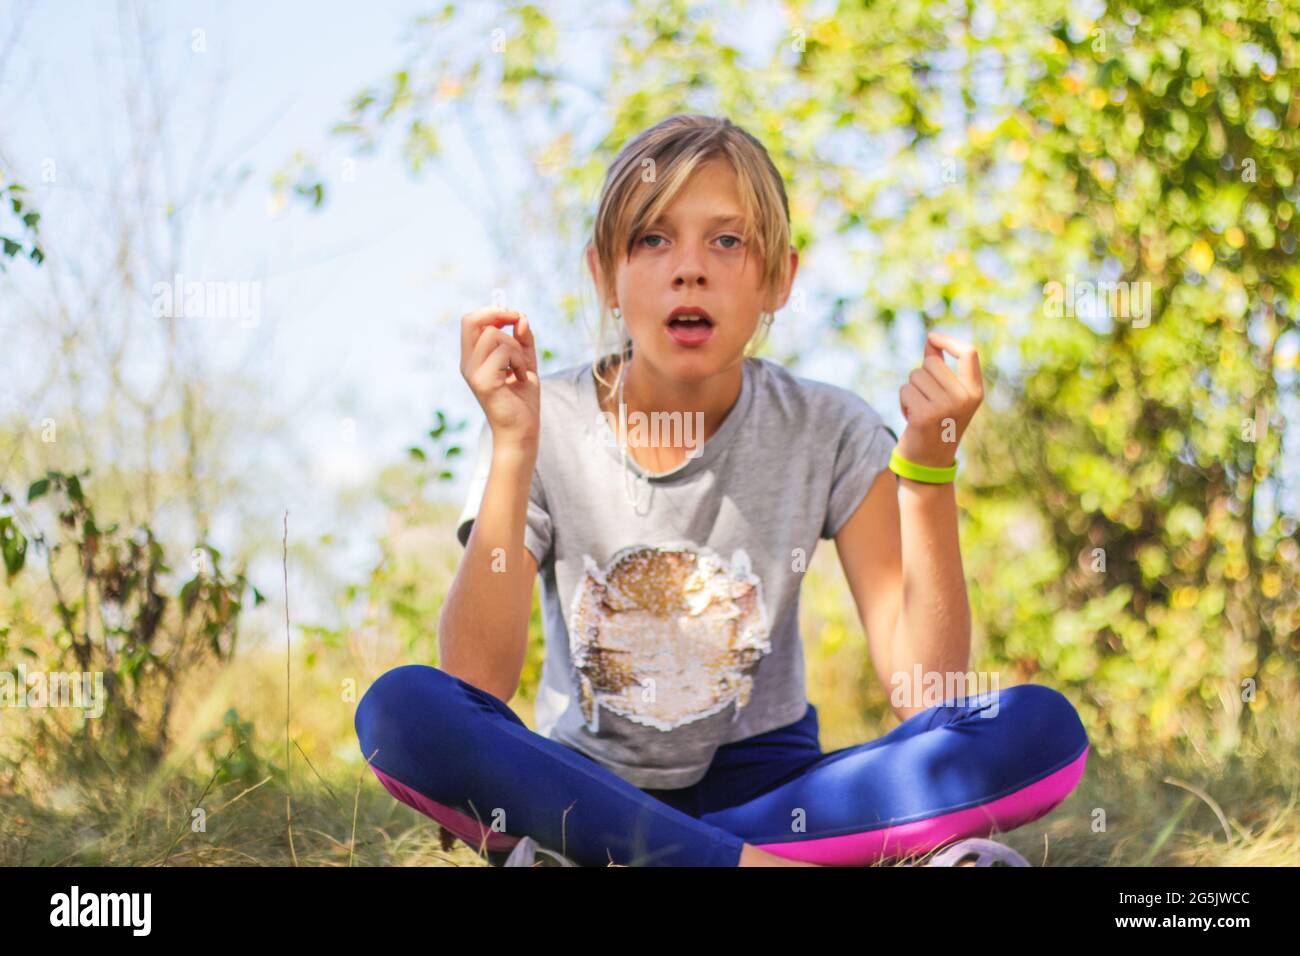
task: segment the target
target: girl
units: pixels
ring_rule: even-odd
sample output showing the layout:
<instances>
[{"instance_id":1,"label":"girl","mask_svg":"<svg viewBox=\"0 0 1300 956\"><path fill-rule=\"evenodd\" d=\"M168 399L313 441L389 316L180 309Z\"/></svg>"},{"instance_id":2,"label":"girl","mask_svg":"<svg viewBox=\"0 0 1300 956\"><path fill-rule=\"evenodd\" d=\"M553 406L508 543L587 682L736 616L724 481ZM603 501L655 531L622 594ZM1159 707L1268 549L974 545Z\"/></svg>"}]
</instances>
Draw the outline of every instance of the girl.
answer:
<instances>
[{"instance_id":1,"label":"girl","mask_svg":"<svg viewBox=\"0 0 1300 956\"><path fill-rule=\"evenodd\" d=\"M970 346L934 332L899 398L907 425L899 440L867 402L846 389L799 377L753 353L789 295L798 264L783 181L760 142L724 118L679 114L628 142L607 174L587 258L601 306L618 324L620 348L592 362L540 376L532 327L519 312L480 308L462 319L461 371L486 415L474 479L457 531L465 553L440 617L440 668L414 663L383 673L358 704L356 727L363 753L386 789L497 861L524 836L583 865L862 865L1021 825L1055 808L1080 781L1089 744L1082 723L1066 697L1043 685L1021 685L965 697L971 619L959 552L954 483L956 446L983 397L978 357ZM869 641L872 662L902 723L880 739L822 753L816 708L807 701L797 609L802 574L819 539L833 539ZM546 643L534 733L509 709L524 662L534 576L540 574Z\"/></svg>"}]
</instances>

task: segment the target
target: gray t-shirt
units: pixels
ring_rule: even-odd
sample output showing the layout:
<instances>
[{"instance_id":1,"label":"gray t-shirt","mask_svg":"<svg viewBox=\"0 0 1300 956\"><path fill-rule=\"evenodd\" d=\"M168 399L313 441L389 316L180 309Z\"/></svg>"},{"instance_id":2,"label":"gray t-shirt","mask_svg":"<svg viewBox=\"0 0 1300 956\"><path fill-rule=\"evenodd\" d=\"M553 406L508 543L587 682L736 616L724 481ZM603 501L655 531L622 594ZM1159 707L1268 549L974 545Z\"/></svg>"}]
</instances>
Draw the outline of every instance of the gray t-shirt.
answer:
<instances>
[{"instance_id":1,"label":"gray t-shirt","mask_svg":"<svg viewBox=\"0 0 1300 956\"><path fill-rule=\"evenodd\" d=\"M719 746L797 722L807 709L803 650L798 626L800 585L819 539L834 538L888 462L896 437L869 403L848 389L794 375L769 359L746 358L740 396L715 434L700 446L700 433L679 417L677 438L691 453L681 465L667 473L649 474L622 450L599 406L590 362L542 375L540 437L523 542L536 559L542 582L545 654L535 713L538 732L590 756L627 781L644 789L676 789L701 780ZM485 420L479 438L477 465L456 533L465 546L485 488L491 461L491 432ZM637 443L636 418L628 418L632 441Z\"/></svg>"}]
</instances>

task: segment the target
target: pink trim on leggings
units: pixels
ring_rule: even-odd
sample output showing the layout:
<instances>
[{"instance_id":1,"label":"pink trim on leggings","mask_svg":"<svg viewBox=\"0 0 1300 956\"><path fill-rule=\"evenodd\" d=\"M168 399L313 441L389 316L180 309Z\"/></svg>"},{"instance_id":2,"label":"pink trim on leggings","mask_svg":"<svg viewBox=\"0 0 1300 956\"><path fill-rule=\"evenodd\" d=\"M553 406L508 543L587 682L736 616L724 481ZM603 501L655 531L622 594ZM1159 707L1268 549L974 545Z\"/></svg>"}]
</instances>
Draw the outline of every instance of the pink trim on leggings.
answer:
<instances>
[{"instance_id":1,"label":"pink trim on leggings","mask_svg":"<svg viewBox=\"0 0 1300 956\"><path fill-rule=\"evenodd\" d=\"M408 787L371 765L372 769L384 787L398 800L409 805L435 820L443 827L468 844L476 850L485 845L488 851L506 851L512 849L520 838L483 826L475 819L455 809L433 801Z\"/></svg>"},{"instance_id":2,"label":"pink trim on leggings","mask_svg":"<svg viewBox=\"0 0 1300 956\"><path fill-rule=\"evenodd\" d=\"M761 849L786 858L835 866L867 865L887 858L926 853L954 839L989 835L995 830L1008 831L1041 817L1061 803L1081 780L1088 751L1087 745L1083 753L1069 765L1020 790L985 804L898 826L860 833L790 842L755 844Z\"/></svg>"}]
</instances>

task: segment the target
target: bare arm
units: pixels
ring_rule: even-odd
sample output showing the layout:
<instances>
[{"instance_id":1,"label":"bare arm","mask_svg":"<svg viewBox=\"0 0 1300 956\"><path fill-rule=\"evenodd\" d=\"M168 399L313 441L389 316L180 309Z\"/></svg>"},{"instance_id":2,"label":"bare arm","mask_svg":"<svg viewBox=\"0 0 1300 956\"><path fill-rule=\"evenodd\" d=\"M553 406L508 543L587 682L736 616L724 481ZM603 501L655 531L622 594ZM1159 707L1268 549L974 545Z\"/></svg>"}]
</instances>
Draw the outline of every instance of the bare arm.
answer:
<instances>
[{"instance_id":1,"label":"bare arm","mask_svg":"<svg viewBox=\"0 0 1300 956\"><path fill-rule=\"evenodd\" d=\"M494 450L491 469L479 512L471 527L467 547L440 615L439 646L441 668L507 702L513 697L519 683L526 652L528 624L537 569L536 558L524 546L524 528L535 455L519 449Z\"/></svg>"},{"instance_id":2,"label":"bare arm","mask_svg":"<svg viewBox=\"0 0 1300 956\"><path fill-rule=\"evenodd\" d=\"M918 664L923 676L934 673L946 675L950 672L965 672L969 666L971 619L957 536L956 507L952 485L930 485L903 479L886 470L876 480L866 498L836 536L837 551L867 635L873 666L900 720L904 720L928 706L914 684L914 669Z\"/></svg>"},{"instance_id":3,"label":"bare arm","mask_svg":"<svg viewBox=\"0 0 1300 956\"><path fill-rule=\"evenodd\" d=\"M891 708L904 720L930 706L921 692L936 673L945 690L950 684L947 674L969 670L971 635L971 612L961 559L954 485L918 482L885 472L877 478L865 499L836 537L837 550L869 639L870 653L879 679L891 697ZM968 344L931 332L924 362L899 392L908 424L898 452L910 461L938 468L954 462L957 444L983 398L978 356ZM941 349L957 355L960 370L955 375L943 361ZM920 666L922 685L916 686L915 670Z\"/></svg>"},{"instance_id":4,"label":"bare arm","mask_svg":"<svg viewBox=\"0 0 1300 956\"><path fill-rule=\"evenodd\" d=\"M489 474L462 560L439 617L439 649L441 669L507 702L515 694L522 672L537 561L524 545L530 490L537 454L540 425L540 392L533 339L526 320L515 313L486 309L468 314L462 321L462 372L485 411L492 429L492 456ZM515 324L514 336L501 332L501 324Z\"/></svg>"}]
</instances>

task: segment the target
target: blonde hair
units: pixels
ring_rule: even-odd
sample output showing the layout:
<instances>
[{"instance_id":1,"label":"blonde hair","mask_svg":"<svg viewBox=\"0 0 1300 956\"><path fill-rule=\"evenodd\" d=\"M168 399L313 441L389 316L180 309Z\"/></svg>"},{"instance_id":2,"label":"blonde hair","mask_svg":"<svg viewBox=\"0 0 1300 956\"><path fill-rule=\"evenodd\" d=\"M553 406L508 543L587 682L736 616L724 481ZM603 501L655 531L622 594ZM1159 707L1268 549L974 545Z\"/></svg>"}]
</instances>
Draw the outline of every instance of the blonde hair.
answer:
<instances>
[{"instance_id":1,"label":"blonde hair","mask_svg":"<svg viewBox=\"0 0 1300 956\"><path fill-rule=\"evenodd\" d=\"M743 238L748 252L753 249L763 262L762 290L770 295L783 287L789 278L791 233L789 207L782 177L761 142L727 118L677 113L639 134L625 145L607 171L588 248L594 247L601 278L596 290L598 302L597 355L592 364L594 377L612 393L621 381L633 342L623 327L617 352L601 355L608 336L608 323L612 320L616 332L622 324L611 312L618 259L630 255L636 235L657 219L702 164L717 157L729 163L735 173L745 221ZM765 311L760 333L747 344L747 356L762 346L774 315ZM617 355L619 362L614 382L607 382L602 373Z\"/></svg>"}]
</instances>

